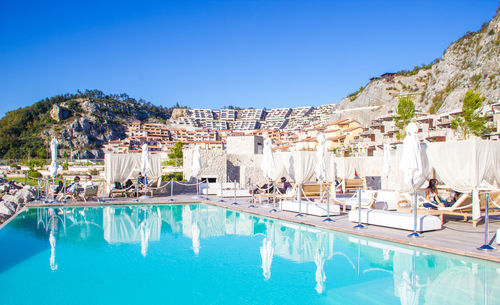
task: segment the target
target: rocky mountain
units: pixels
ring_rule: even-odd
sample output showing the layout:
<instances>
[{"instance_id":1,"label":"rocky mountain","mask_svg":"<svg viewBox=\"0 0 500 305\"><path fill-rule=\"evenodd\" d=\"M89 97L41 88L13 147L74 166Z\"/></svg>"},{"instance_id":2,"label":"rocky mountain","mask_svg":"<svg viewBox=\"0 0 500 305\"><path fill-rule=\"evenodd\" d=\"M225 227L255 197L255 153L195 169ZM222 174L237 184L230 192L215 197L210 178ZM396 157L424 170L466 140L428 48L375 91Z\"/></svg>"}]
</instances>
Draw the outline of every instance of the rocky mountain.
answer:
<instances>
[{"instance_id":1,"label":"rocky mountain","mask_svg":"<svg viewBox=\"0 0 500 305\"><path fill-rule=\"evenodd\" d=\"M125 94L115 95L106 95L102 92L97 90L88 90L74 94L67 94L45 99L31 106L8 112L5 117L0 120L0 158L25 158L30 151L32 157L44 157L46 153L47 138L57 137L62 155L69 155L73 153L74 157L90 158L103 156L100 149L103 143L113 140L125 138L126 125L135 120L159 122L163 122L169 118L172 112L171 108L158 107L142 100L136 100Z\"/></svg>"},{"instance_id":2,"label":"rocky mountain","mask_svg":"<svg viewBox=\"0 0 500 305\"><path fill-rule=\"evenodd\" d=\"M469 32L448 47L441 58L428 65L417 67L411 71L402 71L395 73L388 73L372 80L364 88L341 100L339 110L333 114L332 120L349 114L353 118L365 123L379 116L389 115L395 110L400 96L408 95L412 97L418 111L432 113L443 113L461 109L462 101L466 91L472 89L480 92L485 98L484 105L498 103L500 99L500 7L495 17L489 22L484 24L478 32Z\"/></svg>"}]
</instances>

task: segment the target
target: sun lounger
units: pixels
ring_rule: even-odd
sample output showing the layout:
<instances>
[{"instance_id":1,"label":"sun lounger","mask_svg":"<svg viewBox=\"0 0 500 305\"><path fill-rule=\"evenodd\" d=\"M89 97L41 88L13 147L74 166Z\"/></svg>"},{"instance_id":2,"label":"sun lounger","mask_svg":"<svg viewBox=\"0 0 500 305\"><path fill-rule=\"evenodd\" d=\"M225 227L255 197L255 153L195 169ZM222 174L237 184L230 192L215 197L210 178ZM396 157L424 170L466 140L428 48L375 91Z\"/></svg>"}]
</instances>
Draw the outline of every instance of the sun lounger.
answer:
<instances>
[{"instance_id":1,"label":"sun lounger","mask_svg":"<svg viewBox=\"0 0 500 305\"><path fill-rule=\"evenodd\" d=\"M343 211L345 212L348 205L351 209L356 208L359 206L358 192L357 192L352 195L352 196L345 198L338 197L334 199L334 202L343 206ZM361 193L361 207L364 208L372 208L374 203L376 199L377 191L371 190L362 190Z\"/></svg>"},{"instance_id":2,"label":"sun lounger","mask_svg":"<svg viewBox=\"0 0 500 305\"><path fill-rule=\"evenodd\" d=\"M84 187L83 191L81 192L81 196L79 197L83 198L83 199L86 203L88 199L93 198L95 198L97 202L98 200L98 186L96 185L91 185L93 186L88 186Z\"/></svg>"},{"instance_id":3,"label":"sun lounger","mask_svg":"<svg viewBox=\"0 0 500 305\"><path fill-rule=\"evenodd\" d=\"M121 189L117 189L115 188L111 189L110 194L109 192L109 197L121 196L128 197L131 193L131 191L134 187L135 189L135 184L132 184L132 185L126 188Z\"/></svg>"},{"instance_id":4,"label":"sun lounger","mask_svg":"<svg viewBox=\"0 0 500 305\"><path fill-rule=\"evenodd\" d=\"M366 180L363 178L355 178L351 179L345 179L342 181L343 185L342 189L343 189L345 193L348 193L357 191L358 188L365 189L366 189Z\"/></svg>"},{"instance_id":5,"label":"sun lounger","mask_svg":"<svg viewBox=\"0 0 500 305\"><path fill-rule=\"evenodd\" d=\"M456 202L452 206L448 207L438 207L438 211L440 214L442 219L444 219L444 216L449 215L462 216L465 221L473 217L472 210L472 197L467 194L462 194ZM489 192L490 198L489 209L488 211L489 215L500 215L500 191ZM481 217L484 213L486 208L485 198L485 194L483 192L480 196L480 205ZM476 227L479 220L478 218L477 220L473 220L473 227Z\"/></svg>"}]
</instances>

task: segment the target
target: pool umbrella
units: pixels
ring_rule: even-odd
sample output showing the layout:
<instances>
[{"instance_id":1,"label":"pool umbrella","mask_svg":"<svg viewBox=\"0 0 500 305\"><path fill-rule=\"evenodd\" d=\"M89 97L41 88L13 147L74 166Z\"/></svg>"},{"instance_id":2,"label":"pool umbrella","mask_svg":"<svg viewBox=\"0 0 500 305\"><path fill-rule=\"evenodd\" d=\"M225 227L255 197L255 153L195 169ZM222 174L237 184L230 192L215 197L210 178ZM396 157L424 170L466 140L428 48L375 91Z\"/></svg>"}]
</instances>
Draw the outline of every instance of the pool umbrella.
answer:
<instances>
[{"instance_id":1,"label":"pool umbrella","mask_svg":"<svg viewBox=\"0 0 500 305\"><path fill-rule=\"evenodd\" d=\"M200 230L197 224L195 223L193 223L191 228L192 232L192 246L194 254L197 255L199 254L200 246Z\"/></svg>"},{"instance_id":2,"label":"pool umbrella","mask_svg":"<svg viewBox=\"0 0 500 305\"><path fill-rule=\"evenodd\" d=\"M424 175L423 174L422 158L420 145L417 139L417 135L418 128L415 123L410 123L406 128L406 136L403 141L403 150L400 162L400 168L403 173L404 184L409 185L414 197L413 201L414 215L414 232L408 236L410 237L418 237L417 228L417 211L416 190L423 182Z\"/></svg>"},{"instance_id":3,"label":"pool umbrella","mask_svg":"<svg viewBox=\"0 0 500 305\"><path fill-rule=\"evenodd\" d=\"M51 248L50 263L50 267L52 271L53 271L57 270L58 266L56 263L56 240L54 236L54 232L51 230L49 237L49 241Z\"/></svg>"},{"instance_id":4,"label":"pool umbrella","mask_svg":"<svg viewBox=\"0 0 500 305\"><path fill-rule=\"evenodd\" d=\"M142 145L141 162L141 171L144 176L147 180L147 176L150 174L151 170L151 164L150 157L149 148L147 143L146 143Z\"/></svg>"},{"instance_id":5,"label":"pool umbrella","mask_svg":"<svg viewBox=\"0 0 500 305\"><path fill-rule=\"evenodd\" d=\"M57 161L58 151L58 142L56 138L53 138L50 144L51 152L51 158L52 160L49 169L50 176L55 179L56 175L57 175L58 165Z\"/></svg>"},{"instance_id":6,"label":"pool umbrella","mask_svg":"<svg viewBox=\"0 0 500 305\"><path fill-rule=\"evenodd\" d=\"M410 123L406 128L406 136L403 141L403 150L400 162L400 168L403 173L403 181L405 184L410 186L412 191L416 189L421 185L423 176L423 169L421 153L421 149L419 143L417 139L417 134L418 128L415 123Z\"/></svg>"},{"instance_id":7,"label":"pool umbrella","mask_svg":"<svg viewBox=\"0 0 500 305\"><path fill-rule=\"evenodd\" d=\"M319 247L314 257L314 261L316 265L316 271L315 275L316 285L315 290L316 290L318 294L322 294L324 292L325 286L324 284L326 280L326 276L324 271L325 257L323 252Z\"/></svg>"},{"instance_id":8,"label":"pool umbrella","mask_svg":"<svg viewBox=\"0 0 500 305\"><path fill-rule=\"evenodd\" d=\"M268 138L264 141L264 144L262 160L262 161L260 166L263 172L266 179L266 180L272 178L276 168L273 155L272 146L272 139Z\"/></svg>"},{"instance_id":9,"label":"pool umbrella","mask_svg":"<svg viewBox=\"0 0 500 305\"><path fill-rule=\"evenodd\" d=\"M196 145L193 152L192 159L191 172L192 170L191 176L195 178L196 179L197 187L197 197L199 196L198 193L199 195L198 177L201 171L202 165L201 161L200 146Z\"/></svg>"},{"instance_id":10,"label":"pool umbrella","mask_svg":"<svg viewBox=\"0 0 500 305\"><path fill-rule=\"evenodd\" d=\"M325 161L326 155L326 138L324 134L320 133L317 137L318 144L316 148L316 157L317 161L315 169L316 176L318 180L318 181L322 182L326 180L326 165Z\"/></svg>"},{"instance_id":11,"label":"pool umbrella","mask_svg":"<svg viewBox=\"0 0 500 305\"><path fill-rule=\"evenodd\" d=\"M272 241L266 237L265 239L264 237L263 243L260 249L261 256L262 260L262 264L263 274L265 280L269 280L271 276L271 266L273 258L274 253L274 249L272 243Z\"/></svg>"}]
</instances>

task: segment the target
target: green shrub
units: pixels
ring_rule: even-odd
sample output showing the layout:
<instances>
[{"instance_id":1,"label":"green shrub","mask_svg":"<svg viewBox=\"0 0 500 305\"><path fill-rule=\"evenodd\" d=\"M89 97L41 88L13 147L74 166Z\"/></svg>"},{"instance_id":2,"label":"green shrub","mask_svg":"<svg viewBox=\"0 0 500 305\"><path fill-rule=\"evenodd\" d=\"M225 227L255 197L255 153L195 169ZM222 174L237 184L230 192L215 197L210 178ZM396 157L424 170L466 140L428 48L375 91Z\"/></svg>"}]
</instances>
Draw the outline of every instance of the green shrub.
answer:
<instances>
[{"instance_id":1,"label":"green shrub","mask_svg":"<svg viewBox=\"0 0 500 305\"><path fill-rule=\"evenodd\" d=\"M41 178L42 176L42 175L39 171L31 169L29 170L28 171L28 177L33 178Z\"/></svg>"},{"instance_id":2,"label":"green shrub","mask_svg":"<svg viewBox=\"0 0 500 305\"><path fill-rule=\"evenodd\" d=\"M171 173L167 175L163 175L162 177L162 181L171 181L173 179L175 181L183 181L183 174L178 172L176 173Z\"/></svg>"}]
</instances>

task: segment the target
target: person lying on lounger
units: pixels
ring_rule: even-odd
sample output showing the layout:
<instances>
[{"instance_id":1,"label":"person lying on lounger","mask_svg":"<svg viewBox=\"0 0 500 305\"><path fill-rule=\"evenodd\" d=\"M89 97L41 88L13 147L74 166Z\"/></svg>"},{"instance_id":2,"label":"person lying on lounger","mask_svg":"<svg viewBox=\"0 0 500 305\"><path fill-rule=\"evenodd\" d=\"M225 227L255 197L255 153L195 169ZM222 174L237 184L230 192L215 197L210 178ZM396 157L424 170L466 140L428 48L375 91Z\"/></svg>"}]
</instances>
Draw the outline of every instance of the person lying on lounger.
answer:
<instances>
[{"instance_id":1,"label":"person lying on lounger","mask_svg":"<svg viewBox=\"0 0 500 305\"><path fill-rule=\"evenodd\" d=\"M255 194L264 193L273 193L274 191L274 187L272 179L269 179L268 183L265 184L260 187L256 186L258 187L253 190L254 195Z\"/></svg>"}]
</instances>

